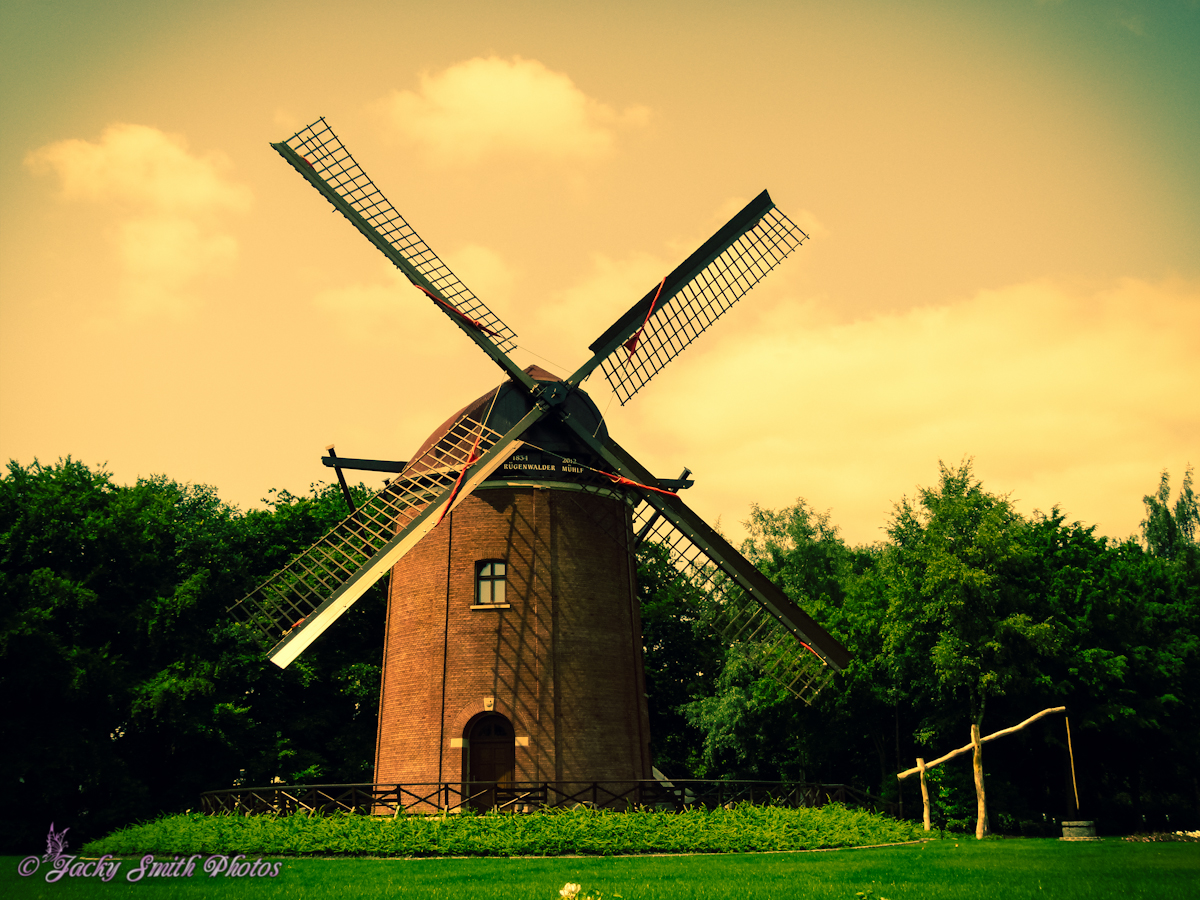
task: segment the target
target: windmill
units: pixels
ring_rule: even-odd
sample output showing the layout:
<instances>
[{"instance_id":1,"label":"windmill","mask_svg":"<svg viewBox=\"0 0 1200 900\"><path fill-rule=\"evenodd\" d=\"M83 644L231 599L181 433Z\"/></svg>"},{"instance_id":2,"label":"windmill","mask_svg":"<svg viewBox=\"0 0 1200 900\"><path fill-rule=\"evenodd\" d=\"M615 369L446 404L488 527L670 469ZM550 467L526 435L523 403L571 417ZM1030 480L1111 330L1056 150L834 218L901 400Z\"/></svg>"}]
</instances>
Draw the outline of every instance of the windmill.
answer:
<instances>
[{"instance_id":1,"label":"windmill","mask_svg":"<svg viewBox=\"0 0 1200 900\"><path fill-rule=\"evenodd\" d=\"M580 385L599 368L623 405L806 238L764 191L591 343L592 357L566 379L512 362L515 334L462 283L397 212L322 119L273 147L505 373L506 381L446 420L407 463L325 458L337 470L358 467L398 473L384 488L315 544L230 609L237 619L259 630L271 661L285 668L378 580L391 571L375 782L390 783L637 780L651 777L634 551L645 540L656 543L677 575L689 579L699 602L696 613L726 638L752 646L767 674L807 703L849 659L849 652L678 498L689 479L657 479L608 435L602 415Z\"/></svg>"}]
</instances>

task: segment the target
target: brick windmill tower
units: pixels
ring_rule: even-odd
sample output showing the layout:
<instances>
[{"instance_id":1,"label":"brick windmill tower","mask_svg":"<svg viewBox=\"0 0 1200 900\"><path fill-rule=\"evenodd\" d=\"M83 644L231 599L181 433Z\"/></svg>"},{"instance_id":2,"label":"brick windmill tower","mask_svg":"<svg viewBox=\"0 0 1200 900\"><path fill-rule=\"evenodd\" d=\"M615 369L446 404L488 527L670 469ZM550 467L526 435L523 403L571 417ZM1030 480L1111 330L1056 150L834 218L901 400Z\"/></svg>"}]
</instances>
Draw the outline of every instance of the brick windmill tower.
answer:
<instances>
[{"instance_id":1,"label":"brick windmill tower","mask_svg":"<svg viewBox=\"0 0 1200 900\"><path fill-rule=\"evenodd\" d=\"M594 341L590 360L565 379L511 361L515 334L462 284L387 201L322 119L274 148L504 371L507 380L452 416L404 463L325 458L339 468L365 468L399 473L386 487L318 542L232 608L236 617L261 631L272 661L285 668L379 578L391 571L375 777L376 783L493 785L555 781L569 794L569 784L644 780L652 776L634 553L643 541L653 541L704 599L696 612L729 640L751 642L771 677L807 701L849 660L848 652L681 501L677 493L691 481L657 479L609 436L600 412L580 386L599 367L623 404L806 238L763 192Z\"/></svg>"}]
</instances>

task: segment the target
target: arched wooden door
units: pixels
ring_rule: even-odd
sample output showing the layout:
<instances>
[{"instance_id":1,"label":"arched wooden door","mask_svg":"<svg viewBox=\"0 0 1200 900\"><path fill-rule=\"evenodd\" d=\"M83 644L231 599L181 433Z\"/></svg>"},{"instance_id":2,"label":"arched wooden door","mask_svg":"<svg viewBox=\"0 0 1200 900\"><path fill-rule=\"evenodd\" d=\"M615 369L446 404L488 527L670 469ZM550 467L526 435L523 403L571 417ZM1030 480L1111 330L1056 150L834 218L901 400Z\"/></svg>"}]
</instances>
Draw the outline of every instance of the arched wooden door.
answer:
<instances>
[{"instance_id":1,"label":"arched wooden door","mask_svg":"<svg viewBox=\"0 0 1200 900\"><path fill-rule=\"evenodd\" d=\"M476 796L472 803L473 808L484 810L494 807L496 803L495 785L512 784L515 765L515 739L512 725L506 717L499 714L490 714L477 719L470 727L466 744L468 751L467 776L472 785L471 792Z\"/></svg>"}]
</instances>

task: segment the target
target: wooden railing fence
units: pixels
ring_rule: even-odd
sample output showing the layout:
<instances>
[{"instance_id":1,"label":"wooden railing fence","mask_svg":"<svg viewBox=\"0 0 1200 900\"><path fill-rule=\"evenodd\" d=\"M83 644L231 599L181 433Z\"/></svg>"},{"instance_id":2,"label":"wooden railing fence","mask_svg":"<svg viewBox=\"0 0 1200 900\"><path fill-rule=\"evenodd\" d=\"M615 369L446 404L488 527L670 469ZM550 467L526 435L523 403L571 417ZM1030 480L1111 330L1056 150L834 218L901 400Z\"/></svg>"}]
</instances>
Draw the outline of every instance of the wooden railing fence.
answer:
<instances>
[{"instance_id":1,"label":"wooden railing fence","mask_svg":"<svg viewBox=\"0 0 1200 900\"><path fill-rule=\"evenodd\" d=\"M583 806L609 810L715 808L739 803L774 804L789 807L816 807L831 802L895 814L894 804L849 785L758 781L642 780L636 781L481 783L448 782L412 784L270 785L254 787L239 787L205 792L200 799L203 813L270 814L282 815L302 811L323 814L342 812L381 815L455 813L471 810L481 811L532 812L540 809Z\"/></svg>"}]
</instances>

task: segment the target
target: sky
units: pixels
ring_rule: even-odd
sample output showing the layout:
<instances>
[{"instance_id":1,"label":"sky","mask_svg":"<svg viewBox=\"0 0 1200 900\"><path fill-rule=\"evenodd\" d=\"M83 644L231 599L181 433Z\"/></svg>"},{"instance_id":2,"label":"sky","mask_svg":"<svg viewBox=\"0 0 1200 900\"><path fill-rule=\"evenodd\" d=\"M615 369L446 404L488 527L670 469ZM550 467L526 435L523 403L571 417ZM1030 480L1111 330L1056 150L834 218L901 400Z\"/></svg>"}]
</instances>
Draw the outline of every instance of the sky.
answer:
<instances>
[{"instance_id":1,"label":"sky","mask_svg":"<svg viewBox=\"0 0 1200 900\"><path fill-rule=\"evenodd\" d=\"M43 2L7 0L0 12L0 458L26 465L68 457L105 467L119 484L157 474L212 487L239 509L256 508L274 487L300 492L331 475L318 459L331 442L342 456L406 459L449 414L492 388L503 375L269 147L323 115L386 195L470 288L518 333L515 361L566 375L588 358L587 345L762 188L811 239L623 408L596 373L585 385L616 439L661 478L694 470L687 503L736 540L754 504L778 510L802 498L856 544L882 540L896 501L938 481L938 466L969 459L987 491L1008 495L1024 515L1053 508L1116 539L1138 533L1144 495L1200 457L1200 0L1013 0L938 2L451 2Z\"/></svg>"}]
</instances>

